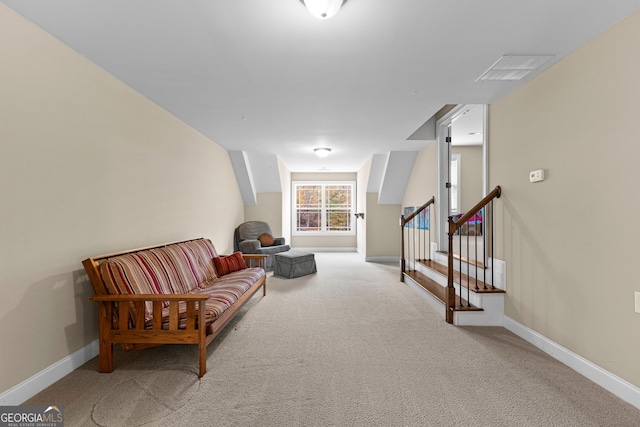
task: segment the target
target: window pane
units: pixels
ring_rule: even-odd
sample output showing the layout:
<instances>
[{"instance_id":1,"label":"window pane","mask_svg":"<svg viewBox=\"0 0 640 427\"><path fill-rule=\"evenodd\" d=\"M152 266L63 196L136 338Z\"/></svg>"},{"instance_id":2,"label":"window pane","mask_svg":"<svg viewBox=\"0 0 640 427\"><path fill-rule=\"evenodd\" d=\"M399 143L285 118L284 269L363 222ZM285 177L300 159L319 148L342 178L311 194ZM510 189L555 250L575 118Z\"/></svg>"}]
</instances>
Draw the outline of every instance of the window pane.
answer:
<instances>
[{"instance_id":1,"label":"window pane","mask_svg":"<svg viewBox=\"0 0 640 427\"><path fill-rule=\"evenodd\" d=\"M336 206L347 207L351 205L351 186L343 185L331 185L326 187L326 203L327 207L332 207Z\"/></svg>"},{"instance_id":2,"label":"window pane","mask_svg":"<svg viewBox=\"0 0 640 427\"><path fill-rule=\"evenodd\" d=\"M327 210L327 223L326 225L327 231L351 231L351 218L349 210L336 209L334 210Z\"/></svg>"},{"instance_id":3,"label":"window pane","mask_svg":"<svg viewBox=\"0 0 640 427\"><path fill-rule=\"evenodd\" d=\"M297 231L321 231L321 210L312 210L298 209L297 214Z\"/></svg>"},{"instance_id":4,"label":"window pane","mask_svg":"<svg viewBox=\"0 0 640 427\"><path fill-rule=\"evenodd\" d=\"M459 191L459 180L460 176L459 161L460 159L459 154L453 154L451 160L451 167L450 171L451 177L451 206L450 208L452 213L457 213L459 210L459 202L460 198Z\"/></svg>"},{"instance_id":5,"label":"window pane","mask_svg":"<svg viewBox=\"0 0 640 427\"><path fill-rule=\"evenodd\" d=\"M351 201L351 185L327 185L325 188L326 220L326 231L351 231L351 219L350 215Z\"/></svg>"},{"instance_id":6,"label":"window pane","mask_svg":"<svg viewBox=\"0 0 640 427\"><path fill-rule=\"evenodd\" d=\"M321 203L322 187L318 185L303 185L301 186L297 186L296 193L296 202L298 208L309 208L314 207L321 208Z\"/></svg>"},{"instance_id":7,"label":"window pane","mask_svg":"<svg viewBox=\"0 0 640 427\"><path fill-rule=\"evenodd\" d=\"M296 187L296 231L321 231L321 203L322 187L318 185L300 185Z\"/></svg>"}]
</instances>

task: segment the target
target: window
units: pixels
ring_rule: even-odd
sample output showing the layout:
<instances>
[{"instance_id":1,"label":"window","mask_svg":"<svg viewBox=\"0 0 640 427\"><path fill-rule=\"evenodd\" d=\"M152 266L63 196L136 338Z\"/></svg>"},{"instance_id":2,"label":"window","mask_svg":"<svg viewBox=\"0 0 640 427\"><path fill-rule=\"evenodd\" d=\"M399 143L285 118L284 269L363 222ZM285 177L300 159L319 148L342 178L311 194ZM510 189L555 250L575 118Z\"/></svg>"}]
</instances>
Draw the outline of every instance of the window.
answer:
<instances>
[{"instance_id":1,"label":"window","mask_svg":"<svg viewBox=\"0 0 640 427\"><path fill-rule=\"evenodd\" d=\"M355 230L353 225L354 211L353 201L355 196L355 182L293 182L293 189L293 230L293 234L355 234Z\"/></svg>"},{"instance_id":2,"label":"window","mask_svg":"<svg viewBox=\"0 0 640 427\"><path fill-rule=\"evenodd\" d=\"M456 214L459 213L460 207L460 160L461 154L452 154L451 157L450 175L451 183L450 195L451 211L452 214Z\"/></svg>"}]
</instances>

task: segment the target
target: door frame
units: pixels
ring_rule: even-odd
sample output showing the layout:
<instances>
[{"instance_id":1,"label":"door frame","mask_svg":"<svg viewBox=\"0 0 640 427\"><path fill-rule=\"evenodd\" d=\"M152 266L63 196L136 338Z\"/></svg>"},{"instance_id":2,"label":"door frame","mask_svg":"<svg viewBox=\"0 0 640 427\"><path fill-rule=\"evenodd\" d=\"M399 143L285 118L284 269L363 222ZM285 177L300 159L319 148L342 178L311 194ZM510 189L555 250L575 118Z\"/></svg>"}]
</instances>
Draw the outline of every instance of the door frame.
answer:
<instances>
[{"instance_id":1,"label":"door frame","mask_svg":"<svg viewBox=\"0 0 640 427\"><path fill-rule=\"evenodd\" d=\"M488 191L488 105L484 104L459 104L436 121L436 138L437 144L436 148L437 202L437 246L437 251L448 251L448 228L449 206L449 189L445 186L449 179L449 164L451 151L446 139L449 134L449 128L469 105L482 105L483 111L483 133L482 156L482 196L485 197Z\"/></svg>"}]
</instances>

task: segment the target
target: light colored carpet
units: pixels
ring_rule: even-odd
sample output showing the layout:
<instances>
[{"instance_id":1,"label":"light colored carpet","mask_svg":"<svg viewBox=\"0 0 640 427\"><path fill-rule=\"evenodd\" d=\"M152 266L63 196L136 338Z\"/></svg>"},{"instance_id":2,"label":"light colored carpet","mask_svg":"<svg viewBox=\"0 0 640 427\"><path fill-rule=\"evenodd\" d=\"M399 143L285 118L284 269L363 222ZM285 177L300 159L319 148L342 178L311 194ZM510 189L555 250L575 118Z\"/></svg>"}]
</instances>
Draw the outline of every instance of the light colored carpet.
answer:
<instances>
[{"instance_id":1,"label":"light colored carpet","mask_svg":"<svg viewBox=\"0 0 640 427\"><path fill-rule=\"evenodd\" d=\"M208 373L198 381L196 346L165 346L134 352L115 351L115 371L110 374L97 374L97 360L93 360L28 401L27 405L64 405L66 426L402 426L640 426L639 411L502 328L464 328L447 325L439 312L399 280L398 266L363 262L356 253L318 253L318 274L295 279L269 278L267 297L257 294L208 350Z\"/></svg>"}]
</instances>

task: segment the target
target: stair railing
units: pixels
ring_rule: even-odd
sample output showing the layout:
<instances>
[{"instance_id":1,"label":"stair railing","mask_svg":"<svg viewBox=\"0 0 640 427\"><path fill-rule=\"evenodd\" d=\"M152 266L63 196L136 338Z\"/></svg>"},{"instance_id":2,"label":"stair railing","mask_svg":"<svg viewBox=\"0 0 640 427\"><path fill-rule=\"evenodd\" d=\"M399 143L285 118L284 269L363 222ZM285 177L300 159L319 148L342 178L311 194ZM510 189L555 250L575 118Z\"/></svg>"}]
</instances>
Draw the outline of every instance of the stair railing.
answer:
<instances>
[{"instance_id":1,"label":"stair railing","mask_svg":"<svg viewBox=\"0 0 640 427\"><path fill-rule=\"evenodd\" d=\"M475 289L478 289L479 272L482 272L482 281L486 290L487 277L486 273L489 257L491 251L491 277L490 286L494 289L493 264L494 231L493 216L494 210L493 201L501 196L501 187L497 186L470 210L455 220L453 216L448 217L449 230L448 235L448 282L446 296L446 319L447 323L453 323L453 315L455 307L464 307L462 277L464 260L466 264L466 274L467 278L466 289L466 301L469 301L469 295L472 284L471 280L475 279ZM456 303L456 294L454 286L454 235L459 236L459 253L458 257L460 277L458 303ZM478 234L483 235L481 244L483 248L482 262L479 261L478 252ZM466 235L466 253L463 253L462 244ZM475 270L474 278L470 276L472 263ZM474 233L474 241L470 241L470 233ZM470 250L472 242L474 247L474 251ZM487 222L487 210L490 214ZM489 242L490 248L486 247ZM490 241L486 242L488 237Z\"/></svg>"},{"instance_id":2,"label":"stair railing","mask_svg":"<svg viewBox=\"0 0 640 427\"><path fill-rule=\"evenodd\" d=\"M433 197L405 218L403 214L400 219L402 252L401 253L401 263L400 280L404 283L404 274L407 268L415 270L415 266L418 261L431 259L431 206L435 203L435 198ZM407 256L405 258L405 248Z\"/></svg>"}]
</instances>

